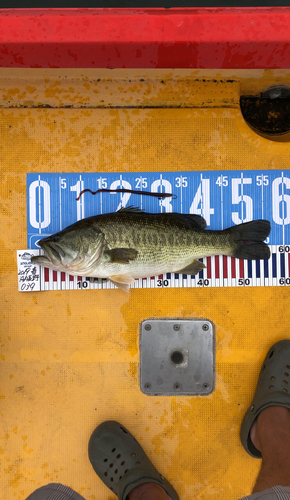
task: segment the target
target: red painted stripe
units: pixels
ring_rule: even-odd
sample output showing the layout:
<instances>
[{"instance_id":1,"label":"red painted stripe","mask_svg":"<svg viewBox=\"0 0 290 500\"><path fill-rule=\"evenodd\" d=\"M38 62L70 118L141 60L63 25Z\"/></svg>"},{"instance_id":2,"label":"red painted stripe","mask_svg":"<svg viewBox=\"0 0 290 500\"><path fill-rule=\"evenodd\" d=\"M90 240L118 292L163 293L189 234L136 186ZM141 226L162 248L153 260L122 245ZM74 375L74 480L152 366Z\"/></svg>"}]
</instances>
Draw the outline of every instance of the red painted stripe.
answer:
<instances>
[{"instance_id":1,"label":"red painted stripe","mask_svg":"<svg viewBox=\"0 0 290 500\"><path fill-rule=\"evenodd\" d=\"M61 280L62 282L65 281L65 273L63 272L61 272Z\"/></svg>"},{"instance_id":2,"label":"red painted stripe","mask_svg":"<svg viewBox=\"0 0 290 500\"><path fill-rule=\"evenodd\" d=\"M48 268L44 268L44 281L47 282L49 281L49 270Z\"/></svg>"},{"instance_id":3,"label":"red painted stripe","mask_svg":"<svg viewBox=\"0 0 290 500\"><path fill-rule=\"evenodd\" d=\"M231 260L231 270L232 278L234 278L235 280L236 276L236 259L232 257Z\"/></svg>"},{"instance_id":4,"label":"red painted stripe","mask_svg":"<svg viewBox=\"0 0 290 500\"><path fill-rule=\"evenodd\" d=\"M57 280L57 271L53 271L53 282L56 282Z\"/></svg>"},{"instance_id":5,"label":"red painted stripe","mask_svg":"<svg viewBox=\"0 0 290 500\"><path fill-rule=\"evenodd\" d=\"M69 280L70 282L74 281L74 276L70 275L69 276Z\"/></svg>"},{"instance_id":6,"label":"red painted stripe","mask_svg":"<svg viewBox=\"0 0 290 500\"><path fill-rule=\"evenodd\" d=\"M0 32L1 36L0 67L42 68L212 68L244 69L249 68L289 68L290 52L290 7L227 7L225 8L174 8L167 10L162 8L144 9L94 9L88 8L72 9L0 9Z\"/></svg>"},{"instance_id":7,"label":"red painted stripe","mask_svg":"<svg viewBox=\"0 0 290 500\"><path fill-rule=\"evenodd\" d=\"M77 280L80 281L82 281L82 277L81 276L77 276Z\"/></svg>"},{"instance_id":8,"label":"red painted stripe","mask_svg":"<svg viewBox=\"0 0 290 500\"><path fill-rule=\"evenodd\" d=\"M225 279L228 278L228 273L227 260L227 256L223 256L223 276Z\"/></svg>"},{"instance_id":9,"label":"red painted stripe","mask_svg":"<svg viewBox=\"0 0 290 500\"><path fill-rule=\"evenodd\" d=\"M240 278L244 278L244 260L240 259L239 262L239 276Z\"/></svg>"},{"instance_id":10,"label":"red painted stripe","mask_svg":"<svg viewBox=\"0 0 290 500\"><path fill-rule=\"evenodd\" d=\"M211 279L211 257L207 257L207 278L210 279Z\"/></svg>"},{"instance_id":11,"label":"red painted stripe","mask_svg":"<svg viewBox=\"0 0 290 500\"><path fill-rule=\"evenodd\" d=\"M219 270L219 256L215 256L215 278L218 279L219 279L220 275Z\"/></svg>"}]
</instances>

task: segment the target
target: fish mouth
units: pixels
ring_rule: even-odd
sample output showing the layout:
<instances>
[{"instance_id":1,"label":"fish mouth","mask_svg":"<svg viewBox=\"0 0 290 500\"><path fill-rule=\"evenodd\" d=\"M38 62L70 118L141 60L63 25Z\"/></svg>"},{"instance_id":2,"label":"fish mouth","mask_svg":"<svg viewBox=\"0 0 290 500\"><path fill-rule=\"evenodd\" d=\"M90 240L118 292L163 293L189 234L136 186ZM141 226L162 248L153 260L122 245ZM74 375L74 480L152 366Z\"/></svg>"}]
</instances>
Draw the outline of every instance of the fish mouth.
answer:
<instances>
[{"instance_id":1,"label":"fish mouth","mask_svg":"<svg viewBox=\"0 0 290 500\"><path fill-rule=\"evenodd\" d=\"M43 242L39 242L39 244L45 253L44 255L40 256L41 257L48 260L50 262L54 264L56 264L61 263L64 256L64 254L62 250L54 244L50 242L51 243Z\"/></svg>"}]
</instances>

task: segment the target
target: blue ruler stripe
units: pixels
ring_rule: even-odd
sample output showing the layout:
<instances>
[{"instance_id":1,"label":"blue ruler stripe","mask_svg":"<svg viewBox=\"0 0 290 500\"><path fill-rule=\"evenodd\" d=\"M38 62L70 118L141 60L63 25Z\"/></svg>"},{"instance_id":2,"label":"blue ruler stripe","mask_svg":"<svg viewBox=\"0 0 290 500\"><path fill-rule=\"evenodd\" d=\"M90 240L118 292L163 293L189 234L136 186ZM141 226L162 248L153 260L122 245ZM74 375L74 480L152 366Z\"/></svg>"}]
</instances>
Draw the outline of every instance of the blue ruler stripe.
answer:
<instances>
[{"instance_id":1,"label":"blue ruler stripe","mask_svg":"<svg viewBox=\"0 0 290 500\"><path fill-rule=\"evenodd\" d=\"M267 243L273 245L289 245L290 203L290 170L282 170L214 171L152 172L134 173L130 172L116 173L65 173L61 174L39 173L27 173L27 226L28 248L38 248L37 243L39 239L54 233L84 217L105 213L113 212L123 206L134 205L152 213L170 212L195 213L206 218L208 229L220 230L250 220L264 218L271 222L271 234ZM127 193L100 193L94 196L85 192L77 202L76 199L82 189L91 189L95 191L99 188L116 189L122 187L139 191L140 195ZM159 193L172 193L175 197L160 199L142 195L144 191Z\"/></svg>"},{"instance_id":2,"label":"blue ruler stripe","mask_svg":"<svg viewBox=\"0 0 290 500\"><path fill-rule=\"evenodd\" d=\"M286 254L282 253L280 255L280 270L281 268L280 275L281 277L285 278L285 255Z\"/></svg>"},{"instance_id":3,"label":"blue ruler stripe","mask_svg":"<svg viewBox=\"0 0 290 500\"><path fill-rule=\"evenodd\" d=\"M261 274L260 276L260 261L258 260L254 261L256 262L256 277L259 278L260 278Z\"/></svg>"},{"instance_id":4,"label":"blue ruler stripe","mask_svg":"<svg viewBox=\"0 0 290 500\"><path fill-rule=\"evenodd\" d=\"M276 253L273 253L271 257L272 259L272 274L273 278L276 278L277 276L277 268Z\"/></svg>"}]
</instances>

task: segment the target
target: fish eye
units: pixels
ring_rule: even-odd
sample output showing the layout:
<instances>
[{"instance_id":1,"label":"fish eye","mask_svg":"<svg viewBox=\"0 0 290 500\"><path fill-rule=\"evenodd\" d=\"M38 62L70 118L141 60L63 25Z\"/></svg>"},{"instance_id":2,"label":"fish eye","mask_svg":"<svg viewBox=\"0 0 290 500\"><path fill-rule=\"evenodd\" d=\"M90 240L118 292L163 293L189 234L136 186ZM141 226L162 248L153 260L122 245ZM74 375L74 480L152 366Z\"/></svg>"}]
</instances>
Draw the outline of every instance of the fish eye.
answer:
<instances>
[{"instance_id":1,"label":"fish eye","mask_svg":"<svg viewBox=\"0 0 290 500\"><path fill-rule=\"evenodd\" d=\"M56 234L53 238L54 243L55 242L57 242L61 239L60 235Z\"/></svg>"}]
</instances>

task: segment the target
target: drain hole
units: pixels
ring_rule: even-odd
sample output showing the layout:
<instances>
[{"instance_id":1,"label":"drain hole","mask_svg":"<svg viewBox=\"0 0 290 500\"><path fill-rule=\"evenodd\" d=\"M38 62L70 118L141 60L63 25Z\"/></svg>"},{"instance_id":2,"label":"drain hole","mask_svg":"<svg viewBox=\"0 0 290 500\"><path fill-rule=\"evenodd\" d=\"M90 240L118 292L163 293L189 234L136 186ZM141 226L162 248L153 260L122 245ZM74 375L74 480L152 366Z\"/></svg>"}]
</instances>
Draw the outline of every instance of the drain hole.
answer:
<instances>
[{"instance_id":1,"label":"drain hole","mask_svg":"<svg viewBox=\"0 0 290 500\"><path fill-rule=\"evenodd\" d=\"M272 381L275 381L276 379L273 375L271 378Z\"/></svg>"},{"instance_id":2,"label":"drain hole","mask_svg":"<svg viewBox=\"0 0 290 500\"><path fill-rule=\"evenodd\" d=\"M106 458L105 457L104 462L107 462L108 460L108 458Z\"/></svg>"},{"instance_id":3,"label":"drain hole","mask_svg":"<svg viewBox=\"0 0 290 500\"><path fill-rule=\"evenodd\" d=\"M116 448L113 448L111 452L112 452L112 453L116 451Z\"/></svg>"},{"instance_id":4,"label":"drain hole","mask_svg":"<svg viewBox=\"0 0 290 500\"><path fill-rule=\"evenodd\" d=\"M124 460L121 464L121 466L124 466L125 465L125 461Z\"/></svg>"},{"instance_id":5,"label":"drain hole","mask_svg":"<svg viewBox=\"0 0 290 500\"><path fill-rule=\"evenodd\" d=\"M258 134L269 139L282 142L289 141L290 123L289 117L290 103L290 88L282 84L278 85L273 85L256 95L241 96L240 101L241 112L248 125Z\"/></svg>"},{"instance_id":6,"label":"drain hole","mask_svg":"<svg viewBox=\"0 0 290 500\"><path fill-rule=\"evenodd\" d=\"M116 469L115 472L116 475L118 473L118 469Z\"/></svg>"},{"instance_id":7,"label":"drain hole","mask_svg":"<svg viewBox=\"0 0 290 500\"><path fill-rule=\"evenodd\" d=\"M269 389L272 389L270 390L274 389L274 386L269 386Z\"/></svg>"},{"instance_id":8,"label":"drain hole","mask_svg":"<svg viewBox=\"0 0 290 500\"><path fill-rule=\"evenodd\" d=\"M110 466L111 469L113 467L113 463L111 463Z\"/></svg>"},{"instance_id":9,"label":"drain hole","mask_svg":"<svg viewBox=\"0 0 290 500\"><path fill-rule=\"evenodd\" d=\"M121 454L118 454L116 458L119 459L121 456Z\"/></svg>"},{"instance_id":10,"label":"drain hole","mask_svg":"<svg viewBox=\"0 0 290 500\"><path fill-rule=\"evenodd\" d=\"M288 377L289 375L286 371L284 374L285 377Z\"/></svg>"},{"instance_id":11,"label":"drain hole","mask_svg":"<svg viewBox=\"0 0 290 500\"><path fill-rule=\"evenodd\" d=\"M135 453L131 453L131 457L134 457L132 458L136 457L136 454Z\"/></svg>"},{"instance_id":12,"label":"drain hole","mask_svg":"<svg viewBox=\"0 0 290 500\"><path fill-rule=\"evenodd\" d=\"M112 482L115 480L112 478L109 480Z\"/></svg>"},{"instance_id":13,"label":"drain hole","mask_svg":"<svg viewBox=\"0 0 290 500\"><path fill-rule=\"evenodd\" d=\"M107 476L108 474L108 472L105 472L104 475Z\"/></svg>"},{"instance_id":14,"label":"drain hole","mask_svg":"<svg viewBox=\"0 0 290 500\"><path fill-rule=\"evenodd\" d=\"M286 368L289 369L290 369L290 365L287 365Z\"/></svg>"},{"instance_id":15,"label":"drain hole","mask_svg":"<svg viewBox=\"0 0 290 500\"><path fill-rule=\"evenodd\" d=\"M287 389L283 388L283 392L287 392L286 393L288 392Z\"/></svg>"},{"instance_id":16,"label":"drain hole","mask_svg":"<svg viewBox=\"0 0 290 500\"><path fill-rule=\"evenodd\" d=\"M287 385L289 383L287 381L283 380L283 384Z\"/></svg>"},{"instance_id":17,"label":"drain hole","mask_svg":"<svg viewBox=\"0 0 290 500\"><path fill-rule=\"evenodd\" d=\"M136 466L139 466L140 464L140 462L136 462Z\"/></svg>"},{"instance_id":18,"label":"drain hole","mask_svg":"<svg viewBox=\"0 0 290 500\"><path fill-rule=\"evenodd\" d=\"M125 472L126 474L128 471L128 469L126 469Z\"/></svg>"},{"instance_id":19,"label":"drain hole","mask_svg":"<svg viewBox=\"0 0 290 500\"><path fill-rule=\"evenodd\" d=\"M173 352L172 352L170 357L172 362L175 364L181 364L183 362L184 358L183 353L181 351L177 351L177 350Z\"/></svg>"}]
</instances>

